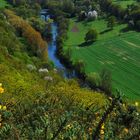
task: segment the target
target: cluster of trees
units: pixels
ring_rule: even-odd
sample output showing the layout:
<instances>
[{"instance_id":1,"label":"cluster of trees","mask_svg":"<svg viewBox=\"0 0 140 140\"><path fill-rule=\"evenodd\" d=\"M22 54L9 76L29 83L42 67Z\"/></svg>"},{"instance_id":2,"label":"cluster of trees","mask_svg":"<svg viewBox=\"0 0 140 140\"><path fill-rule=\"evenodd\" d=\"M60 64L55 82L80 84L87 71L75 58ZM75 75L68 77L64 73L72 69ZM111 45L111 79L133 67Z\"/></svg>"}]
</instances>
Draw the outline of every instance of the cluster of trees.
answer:
<instances>
[{"instance_id":1,"label":"cluster of trees","mask_svg":"<svg viewBox=\"0 0 140 140\"><path fill-rule=\"evenodd\" d=\"M107 69L104 68L104 70L103 68L99 74L97 73L92 73L86 76L85 80L88 85L93 89L100 89L106 93L108 95L112 95L112 79L111 72Z\"/></svg>"},{"instance_id":2,"label":"cluster of trees","mask_svg":"<svg viewBox=\"0 0 140 140\"><path fill-rule=\"evenodd\" d=\"M16 28L18 33L20 34L18 35L25 37L30 45L31 48L27 48L32 51L32 53L36 55L41 57L41 58L45 60L49 59L46 57L48 56L47 53L47 45L46 43L42 38L39 32L38 32L29 24L24 20L20 17L16 15L15 14L15 13L9 10L5 10L5 13L10 23Z\"/></svg>"},{"instance_id":3,"label":"cluster of trees","mask_svg":"<svg viewBox=\"0 0 140 140\"><path fill-rule=\"evenodd\" d=\"M111 0L99 0L100 6L101 6L101 10L109 13L112 15L116 16L118 19L124 19L126 13L125 9L120 6L122 5L118 5L112 2L114 1Z\"/></svg>"},{"instance_id":4,"label":"cluster of trees","mask_svg":"<svg viewBox=\"0 0 140 140\"><path fill-rule=\"evenodd\" d=\"M127 19L129 22L129 26L134 28L140 31L140 6L138 5L132 5L128 7L127 11L127 15L128 15Z\"/></svg>"},{"instance_id":5,"label":"cluster of trees","mask_svg":"<svg viewBox=\"0 0 140 140\"><path fill-rule=\"evenodd\" d=\"M109 13L109 14L113 15L119 19L125 21L130 25L128 26L135 28L135 29L140 30L140 8L139 4L135 4L129 5L125 10L122 6L121 8L121 5L118 5L112 2L112 0L100 0L99 3L100 1L101 10L102 10ZM138 3L140 2L138 1L137 1Z\"/></svg>"}]
</instances>

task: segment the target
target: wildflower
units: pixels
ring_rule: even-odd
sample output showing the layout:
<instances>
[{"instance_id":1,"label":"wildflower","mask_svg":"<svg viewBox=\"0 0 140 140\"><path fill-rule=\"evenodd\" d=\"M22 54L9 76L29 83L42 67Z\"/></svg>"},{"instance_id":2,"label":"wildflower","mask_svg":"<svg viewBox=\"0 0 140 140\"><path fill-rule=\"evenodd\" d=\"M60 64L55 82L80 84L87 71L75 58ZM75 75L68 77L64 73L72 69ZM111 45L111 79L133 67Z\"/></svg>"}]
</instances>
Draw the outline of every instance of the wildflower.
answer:
<instances>
[{"instance_id":1,"label":"wildflower","mask_svg":"<svg viewBox=\"0 0 140 140\"><path fill-rule=\"evenodd\" d=\"M135 106L139 106L139 103L137 102L135 102Z\"/></svg>"},{"instance_id":2,"label":"wildflower","mask_svg":"<svg viewBox=\"0 0 140 140\"><path fill-rule=\"evenodd\" d=\"M92 134L92 128L89 128L88 131L91 136Z\"/></svg>"},{"instance_id":3,"label":"wildflower","mask_svg":"<svg viewBox=\"0 0 140 140\"><path fill-rule=\"evenodd\" d=\"M139 113L137 111L136 115L139 116Z\"/></svg>"},{"instance_id":4,"label":"wildflower","mask_svg":"<svg viewBox=\"0 0 140 140\"><path fill-rule=\"evenodd\" d=\"M70 125L69 123L66 127L66 129L71 129L72 127L71 123Z\"/></svg>"},{"instance_id":5,"label":"wildflower","mask_svg":"<svg viewBox=\"0 0 140 140\"><path fill-rule=\"evenodd\" d=\"M101 129L104 129L104 122L101 127Z\"/></svg>"},{"instance_id":6,"label":"wildflower","mask_svg":"<svg viewBox=\"0 0 140 140\"><path fill-rule=\"evenodd\" d=\"M113 100L112 97L109 97L109 100L112 101Z\"/></svg>"},{"instance_id":7,"label":"wildflower","mask_svg":"<svg viewBox=\"0 0 140 140\"><path fill-rule=\"evenodd\" d=\"M124 128L124 132L127 133L128 133L128 129L126 128Z\"/></svg>"},{"instance_id":8,"label":"wildflower","mask_svg":"<svg viewBox=\"0 0 140 140\"><path fill-rule=\"evenodd\" d=\"M100 133L102 135L104 135L104 130L101 130Z\"/></svg>"},{"instance_id":9,"label":"wildflower","mask_svg":"<svg viewBox=\"0 0 140 140\"><path fill-rule=\"evenodd\" d=\"M2 105L0 105L0 111L2 109Z\"/></svg>"},{"instance_id":10,"label":"wildflower","mask_svg":"<svg viewBox=\"0 0 140 140\"><path fill-rule=\"evenodd\" d=\"M0 86L0 94L4 93L4 89Z\"/></svg>"},{"instance_id":11,"label":"wildflower","mask_svg":"<svg viewBox=\"0 0 140 140\"><path fill-rule=\"evenodd\" d=\"M2 109L5 110L8 108L5 106L4 105Z\"/></svg>"}]
</instances>

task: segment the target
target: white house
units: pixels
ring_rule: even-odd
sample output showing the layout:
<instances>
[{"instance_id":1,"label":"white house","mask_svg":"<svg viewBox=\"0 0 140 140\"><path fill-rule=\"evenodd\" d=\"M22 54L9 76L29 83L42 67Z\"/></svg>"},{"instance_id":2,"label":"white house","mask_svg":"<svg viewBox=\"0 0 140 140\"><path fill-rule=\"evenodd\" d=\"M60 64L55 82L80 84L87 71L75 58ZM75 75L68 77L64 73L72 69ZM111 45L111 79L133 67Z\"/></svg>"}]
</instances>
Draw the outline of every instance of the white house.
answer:
<instances>
[{"instance_id":1,"label":"white house","mask_svg":"<svg viewBox=\"0 0 140 140\"><path fill-rule=\"evenodd\" d=\"M89 11L87 15L88 17L89 18L93 18L97 19L98 15L97 11L93 10L94 11Z\"/></svg>"}]
</instances>

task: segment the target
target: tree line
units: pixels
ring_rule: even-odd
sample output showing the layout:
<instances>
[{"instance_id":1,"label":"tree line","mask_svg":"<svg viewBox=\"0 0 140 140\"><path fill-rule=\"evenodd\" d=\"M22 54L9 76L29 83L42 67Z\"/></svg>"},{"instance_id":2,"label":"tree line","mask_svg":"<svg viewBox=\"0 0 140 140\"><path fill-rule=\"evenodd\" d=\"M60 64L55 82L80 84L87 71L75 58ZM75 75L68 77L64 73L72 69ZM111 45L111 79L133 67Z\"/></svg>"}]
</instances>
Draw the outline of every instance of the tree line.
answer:
<instances>
[{"instance_id":1,"label":"tree line","mask_svg":"<svg viewBox=\"0 0 140 140\"><path fill-rule=\"evenodd\" d=\"M31 48L27 48L32 51L32 53L40 57L44 60L48 60L47 48L47 44L46 43L42 38L39 32L37 31L29 24L23 19L15 14L14 12L9 10L5 10L4 12L7 17L9 21L16 29L19 35L20 36L21 36L25 37L30 45Z\"/></svg>"}]
</instances>

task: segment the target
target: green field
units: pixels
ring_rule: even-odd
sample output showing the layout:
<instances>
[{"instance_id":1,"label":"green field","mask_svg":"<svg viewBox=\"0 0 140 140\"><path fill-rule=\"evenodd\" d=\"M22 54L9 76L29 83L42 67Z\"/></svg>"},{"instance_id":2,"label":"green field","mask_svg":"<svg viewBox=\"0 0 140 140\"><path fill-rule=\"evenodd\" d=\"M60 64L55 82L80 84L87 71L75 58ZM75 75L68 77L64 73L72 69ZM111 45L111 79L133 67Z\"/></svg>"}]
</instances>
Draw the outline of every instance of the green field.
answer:
<instances>
[{"instance_id":1,"label":"green field","mask_svg":"<svg viewBox=\"0 0 140 140\"><path fill-rule=\"evenodd\" d=\"M6 1L4 0L0 0L0 8L3 8L8 5Z\"/></svg>"},{"instance_id":2,"label":"green field","mask_svg":"<svg viewBox=\"0 0 140 140\"><path fill-rule=\"evenodd\" d=\"M103 68L105 67L111 70L112 74L113 83L113 87L116 88L120 89L131 101L138 100L140 101L140 33L138 33L133 31L125 32L121 32L120 34L120 30L124 29L127 25L117 25L114 29L113 31L104 32L107 30L106 26L106 22L102 20L98 20L93 22L88 23L84 22L75 22L73 18L70 23L70 26L68 34L68 39L65 43L65 49L70 46L72 49L72 60L76 60L83 59L86 65L86 73L94 72L98 72ZM78 47L81 43L85 42L84 41L85 34L89 28L93 28L97 29L99 33L100 33L98 41L97 41L91 45L83 47ZM76 28L77 26L78 30L77 32L73 32L72 28Z\"/></svg>"},{"instance_id":3,"label":"green field","mask_svg":"<svg viewBox=\"0 0 140 140\"><path fill-rule=\"evenodd\" d=\"M120 5L125 8L129 5L134 4L132 3L136 3L136 0L113 0L113 2Z\"/></svg>"}]
</instances>

